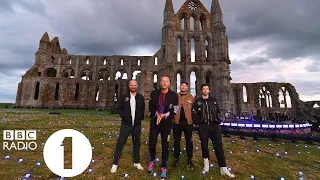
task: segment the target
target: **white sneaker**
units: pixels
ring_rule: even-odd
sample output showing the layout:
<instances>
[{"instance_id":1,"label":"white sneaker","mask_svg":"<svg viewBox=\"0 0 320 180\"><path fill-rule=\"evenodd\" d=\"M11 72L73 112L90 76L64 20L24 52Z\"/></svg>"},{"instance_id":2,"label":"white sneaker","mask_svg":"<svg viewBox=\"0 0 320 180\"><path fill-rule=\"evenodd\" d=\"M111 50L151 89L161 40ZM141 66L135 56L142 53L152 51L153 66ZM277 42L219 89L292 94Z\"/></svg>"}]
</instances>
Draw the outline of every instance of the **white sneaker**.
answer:
<instances>
[{"instance_id":1,"label":"white sneaker","mask_svg":"<svg viewBox=\"0 0 320 180\"><path fill-rule=\"evenodd\" d=\"M111 173L115 173L117 171L117 167L119 166L113 164L111 169Z\"/></svg>"},{"instance_id":2,"label":"white sneaker","mask_svg":"<svg viewBox=\"0 0 320 180\"><path fill-rule=\"evenodd\" d=\"M144 170L144 169L141 165L140 163L134 163L134 167L135 167L140 170Z\"/></svg>"},{"instance_id":3,"label":"white sneaker","mask_svg":"<svg viewBox=\"0 0 320 180\"><path fill-rule=\"evenodd\" d=\"M221 167L220 170L221 175L225 175L229 177L230 178L235 178L235 175L230 173L228 169L226 168L228 167Z\"/></svg>"},{"instance_id":4,"label":"white sneaker","mask_svg":"<svg viewBox=\"0 0 320 180\"><path fill-rule=\"evenodd\" d=\"M205 172L209 172L209 159L208 158L204 158L204 170Z\"/></svg>"}]
</instances>

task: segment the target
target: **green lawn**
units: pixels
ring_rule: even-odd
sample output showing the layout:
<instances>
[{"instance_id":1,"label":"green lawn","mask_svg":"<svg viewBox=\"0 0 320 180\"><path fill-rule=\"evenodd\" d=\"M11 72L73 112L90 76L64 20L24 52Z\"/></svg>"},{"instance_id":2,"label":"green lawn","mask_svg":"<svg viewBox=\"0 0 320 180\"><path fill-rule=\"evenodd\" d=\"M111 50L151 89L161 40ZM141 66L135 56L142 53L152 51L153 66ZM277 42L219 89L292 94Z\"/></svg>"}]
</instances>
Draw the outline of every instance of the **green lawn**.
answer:
<instances>
[{"instance_id":1,"label":"green lawn","mask_svg":"<svg viewBox=\"0 0 320 180\"><path fill-rule=\"evenodd\" d=\"M37 135L38 150L34 151L3 151L1 144L0 158L0 177L5 180L22 178L28 172L32 173L32 179L58 179L58 176L52 173L45 165L42 154L43 150L43 145L49 136L56 131L63 129L74 129L82 132L89 137L91 145L94 147L93 154L93 159L96 161L89 166L94 171L90 173L87 171L76 177L66 179L105 179L109 180L114 179L122 179L125 172L129 174L129 179L155 179L145 171L138 171L133 167L131 138L129 138L119 163L118 173L114 174L110 174L110 170L112 163L112 158L119 129L120 120L118 115L112 115L104 111L84 110L56 110L62 113L61 115L49 115L50 110L16 109L0 109L0 132L2 141L2 131L6 129L33 129L40 130ZM254 175L256 179L263 180L278 179L282 177L295 180L301 177L305 179L318 179L320 176L320 153L319 144L309 145L305 145L303 141L293 145L289 140L280 140L276 142L266 139L262 139L256 142L251 138L243 141L237 135L230 138L223 137L224 148L228 166L232 168L231 172L235 174L238 179L250 179L250 175ZM181 179L182 174L187 179L226 179L219 174L214 153L211 150L211 157L210 163L214 164L214 168L211 168L209 174L205 175L201 174L203 163L201 156L201 148L197 134L194 135L194 158L195 170L190 170L186 168L186 151L182 150L182 154L179 167L175 169L171 166L173 152L170 153L170 157L168 171L168 179ZM141 162L144 168L147 169L148 159L148 146L146 143L148 140L149 120L144 120L143 127L141 153ZM160 144L158 140L157 157L161 158ZM2 120L3 114L6 114L7 122ZM20 163L16 162L19 158L23 158L24 162ZM157 173L159 174L161 165L157 165ZM173 146L172 139L169 146L171 150ZM36 166L36 162L41 162L41 166ZM182 139L182 148L185 147L185 143ZM3 159L9 154L10 159ZM302 176L298 175L299 171L303 172ZM210 145L210 150L214 148ZM261 152L256 152L258 148ZM159 175L155 178L159 180ZM275 156L278 152L279 157Z\"/></svg>"}]
</instances>

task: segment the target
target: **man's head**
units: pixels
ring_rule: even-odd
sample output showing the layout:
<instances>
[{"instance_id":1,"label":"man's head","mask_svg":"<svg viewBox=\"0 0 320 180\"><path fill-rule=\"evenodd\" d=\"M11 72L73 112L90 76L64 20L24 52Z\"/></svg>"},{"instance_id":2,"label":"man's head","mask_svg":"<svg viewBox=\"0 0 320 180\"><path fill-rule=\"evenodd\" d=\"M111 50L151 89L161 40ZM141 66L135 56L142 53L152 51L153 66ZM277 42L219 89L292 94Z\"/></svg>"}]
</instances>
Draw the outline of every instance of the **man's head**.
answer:
<instances>
[{"instance_id":1,"label":"man's head","mask_svg":"<svg viewBox=\"0 0 320 180\"><path fill-rule=\"evenodd\" d=\"M180 87L180 92L182 93L186 93L188 90L188 83L186 81L182 81L184 82L181 82Z\"/></svg>"},{"instance_id":2,"label":"man's head","mask_svg":"<svg viewBox=\"0 0 320 180\"><path fill-rule=\"evenodd\" d=\"M209 84L203 84L201 87L201 91L202 95L206 96L209 95L210 91L210 89Z\"/></svg>"},{"instance_id":3,"label":"man's head","mask_svg":"<svg viewBox=\"0 0 320 180\"><path fill-rule=\"evenodd\" d=\"M129 85L128 84L130 92L134 93L138 91L137 90L138 84L136 80L130 80Z\"/></svg>"},{"instance_id":4,"label":"man's head","mask_svg":"<svg viewBox=\"0 0 320 180\"><path fill-rule=\"evenodd\" d=\"M160 85L161 89L168 89L170 85L170 80L168 76L162 76L161 78Z\"/></svg>"}]
</instances>

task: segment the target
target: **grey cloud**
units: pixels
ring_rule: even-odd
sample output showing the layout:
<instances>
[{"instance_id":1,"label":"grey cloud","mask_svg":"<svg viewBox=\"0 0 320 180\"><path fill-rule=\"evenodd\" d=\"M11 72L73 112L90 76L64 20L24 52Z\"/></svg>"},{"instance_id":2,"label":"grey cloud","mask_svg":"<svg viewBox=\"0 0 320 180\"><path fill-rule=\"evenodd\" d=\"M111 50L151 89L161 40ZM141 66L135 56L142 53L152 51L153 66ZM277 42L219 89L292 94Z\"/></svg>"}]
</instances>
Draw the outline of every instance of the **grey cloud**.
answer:
<instances>
[{"instance_id":1,"label":"grey cloud","mask_svg":"<svg viewBox=\"0 0 320 180\"><path fill-rule=\"evenodd\" d=\"M230 41L234 42L252 39L259 39L264 42L268 49L267 54L272 58L282 58L286 60L294 59L294 57L303 57L308 56L311 54L320 54L320 53L315 50L320 48L320 33L319 35L320 25L318 18L319 14L318 7L320 7L320 1L314 0L303 1L295 0L287 0L279 1L275 0L263 1L256 1L244 0L240 1L232 0L227 1L222 1L223 6L229 13L225 15L225 21Z\"/></svg>"},{"instance_id":2,"label":"grey cloud","mask_svg":"<svg viewBox=\"0 0 320 180\"><path fill-rule=\"evenodd\" d=\"M50 38L58 36L62 47L64 47L72 54L115 55L130 55L135 54L134 50L138 48L147 49L150 54L139 54L143 55L151 55L159 49L161 44L161 31L163 19L163 12L165 1L135 0L94 0L62 0L44 1L36 0L32 1L24 0L1 0L0 5L0 38L2 42L0 46L0 52L7 52L6 56L0 56L0 73L7 77L14 76L18 78L7 83L18 83L19 76L34 64L34 54L37 50L39 41L44 32L48 31ZM229 38L229 49L234 48L233 44L254 41L266 48L264 52L268 58L252 55L245 59L233 58L231 66L233 79L246 73L252 68L258 66L267 66L271 58L280 58L284 60L290 60L300 57L311 57L315 62L320 55L319 51L320 45L320 20L318 22L320 1L316 0L301 1L297 0L254 0L227 0L220 0L224 16L224 22L227 28L227 34ZM294 81L300 92L307 94L311 92L316 93L312 88L304 88L308 83ZM176 13L185 0L173 0ZM210 11L211 0L202 0L208 11ZM23 9L26 13L20 14L15 11L14 6ZM315 66L311 65L306 70L316 72ZM0 93L0 97L9 97L14 100L13 96ZM286 80L279 75L273 80ZM14 95L17 89L12 89Z\"/></svg>"},{"instance_id":3,"label":"grey cloud","mask_svg":"<svg viewBox=\"0 0 320 180\"><path fill-rule=\"evenodd\" d=\"M0 12L5 13L12 12L12 0L2 0L0 3Z\"/></svg>"},{"instance_id":4,"label":"grey cloud","mask_svg":"<svg viewBox=\"0 0 320 180\"><path fill-rule=\"evenodd\" d=\"M320 70L320 63L317 61L315 60L310 63L312 64L310 64L306 67L306 71L307 70L310 72L318 72L319 74Z\"/></svg>"}]
</instances>

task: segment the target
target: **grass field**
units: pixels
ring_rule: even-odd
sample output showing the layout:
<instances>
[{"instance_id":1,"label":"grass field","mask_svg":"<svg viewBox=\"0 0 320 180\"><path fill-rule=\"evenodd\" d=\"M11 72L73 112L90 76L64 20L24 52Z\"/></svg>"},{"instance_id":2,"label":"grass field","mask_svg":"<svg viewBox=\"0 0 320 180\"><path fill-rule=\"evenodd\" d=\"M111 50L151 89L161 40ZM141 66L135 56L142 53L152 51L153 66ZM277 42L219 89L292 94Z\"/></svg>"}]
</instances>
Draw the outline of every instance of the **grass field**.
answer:
<instances>
[{"instance_id":1,"label":"grass field","mask_svg":"<svg viewBox=\"0 0 320 180\"><path fill-rule=\"evenodd\" d=\"M104 111L61 110L58 110L62 115L49 115L50 110L12 109L0 109L0 128L1 140L3 131L7 129L37 129L37 140L38 148L34 151L3 151L1 142L0 161L0 180L18 179L30 172L32 175L30 179L59 179L59 177L50 171L45 165L42 153L44 144L51 134L62 129L74 129L80 131L89 138L90 142L93 147L93 158L94 162L90 164L87 170L80 175L70 179L96 179L100 180L123 179L126 172L128 175L128 179L159 179L159 176L153 177L145 171L138 171L133 167L131 138L129 138L119 163L119 167L116 174L110 174L113 154L119 129L120 119L117 115L111 115ZM286 140L271 141L270 139L262 139L256 142L251 138L243 140L236 136L229 138L223 137L224 148L228 166L236 176L236 179L250 179L251 175L260 180L280 179L282 177L286 179L298 180L301 176L305 179L319 179L320 175L320 153L319 144L309 145L305 145L303 141L293 144ZM201 174L203 166L203 162L201 158L201 148L198 135L195 131L194 140L194 158L195 170L189 170L186 166L186 152L183 148L185 144L184 140L182 139L182 155L180 159L179 167L175 169L172 167L173 153L170 153L170 157L168 171L168 179L181 179L181 175L188 179L228 179L221 176L219 173L212 145L208 146L211 150L211 162L214 166L207 175ZM141 153L141 162L144 168L147 169L148 159L148 142L149 120L144 120L143 126ZM157 157L161 158L160 144L158 140L157 153ZM174 141L170 140L170 148L172 149ZM160 163L157 167L158 175L160 171ZM21 157L24 161L21 163L17 162ZM1 117L6 113L6 121ZM6 160L4 156L11 156ZM40 162L40 166L35 165ZM92 168L92 172L87 171ZM302 175L298 174L302 171Z\"/></svg>"}]
</instances>

